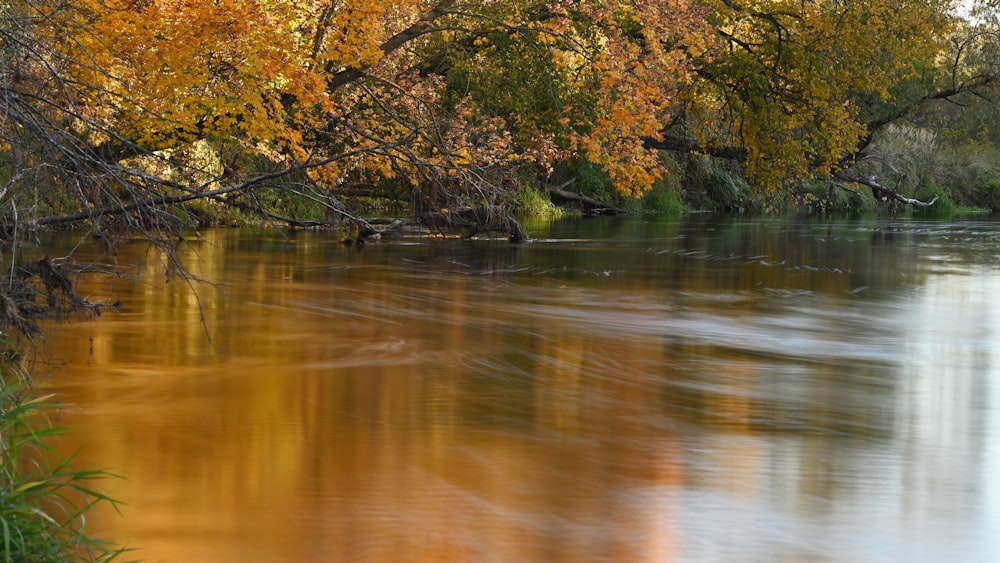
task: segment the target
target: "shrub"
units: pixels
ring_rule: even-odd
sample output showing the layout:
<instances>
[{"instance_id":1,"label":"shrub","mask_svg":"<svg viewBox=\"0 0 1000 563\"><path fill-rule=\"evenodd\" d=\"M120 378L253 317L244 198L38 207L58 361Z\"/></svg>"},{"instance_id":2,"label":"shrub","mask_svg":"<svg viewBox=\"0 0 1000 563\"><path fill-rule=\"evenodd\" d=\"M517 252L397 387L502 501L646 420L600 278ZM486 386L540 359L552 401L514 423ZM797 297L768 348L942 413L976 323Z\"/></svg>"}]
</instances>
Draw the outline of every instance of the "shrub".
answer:
<instances>
[{"instance_id":1,"label":"shrub","mask_svg":"<svg viewBox=\"0 0 1000 563\"><path fill-rule=\"evenodd\" d=\"M916 194L916 198L922 201L928 201L936 197L939 199L932 205L928 207L915 207L912 213L916 216L932 218L947 218L955 215L958 210L958 206L947 192L939 186L932 185L922 189Z\"/></svg>"},{"instance_id":2,"label":"shrub","mask_svg":"<svg viewBox=\"0 0 1000 563\"><path fill-rule=\"evenodd\" d=\"M574 178L573 191L592 198L598 201L610 203L614 202L616 193L613 182L610 177L597 165L582 158L578 158L565 162L566 172L569 178Z\"/></svg>"},{"instance_id":3,"label":"shrub","mask_svg":"<svg viewBox=\"0 0 1000 563\"><path fill-rule=\"evenodd\" d=\"M538 189L526 184L521 184L510 201L511 209L514 215L522 217L546 217L557 218L564 213L559 207L555 206L549 198Z\"/></svg>"},{"instance_id":4,"label":"shrub","mask_svg":"<svg viewBox=\"0 0 1000 563\"><path fill-rule=\"evenodd\" d=\"M869 188L860 186L855 189L848 189L826 182L816 182L802 184L798 203L810 213L818 215L843 214L851 214L870 211L874 210L875 204Z\"/></svg>"},{"instance_id":5,"label":"shrub","mask_svg":"<svg viewBox=\"0 0 1000 563\"><path fill-rule=\"evenodd\" d=\"M686 208L677 191L658 182L655 186L644 194L642 200L642 206L644 211L655 213L659 213L675 215L684 213Z\"/></svg>"},{"instance_id":6,"label":"shrub","mask_svg":"<svg viewBox=\"0 0 1000 563\"><path fill-rule=\"evenodd\" d=\"M993 178L980 185L974 192L974 204L994 212L1000 211L1000 178Z\"/></svg>"},{"instance_id":7,"label":"shrub","mask_svg":"<svg viewBox=\"0 0 1000 563\"><path fill-rule=\"evenodd\" d=\"M995 148L971 141L967 141L959 145L948 148L941 176L936 179L936 184L947 187L954 200L964 205L974 205L984 207L991 207L989 181L1000 176L1000 152Z\"/></svg>"}]
</instances>

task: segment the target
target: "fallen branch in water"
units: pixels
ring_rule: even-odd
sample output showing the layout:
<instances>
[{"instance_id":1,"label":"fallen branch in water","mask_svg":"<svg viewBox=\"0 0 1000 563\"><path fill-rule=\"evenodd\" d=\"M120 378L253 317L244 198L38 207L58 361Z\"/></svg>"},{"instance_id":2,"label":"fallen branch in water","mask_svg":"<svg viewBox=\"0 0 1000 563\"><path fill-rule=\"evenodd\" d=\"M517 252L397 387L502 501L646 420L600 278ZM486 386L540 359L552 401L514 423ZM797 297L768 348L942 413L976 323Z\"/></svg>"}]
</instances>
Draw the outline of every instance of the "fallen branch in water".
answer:
<instances>
[{"instance_id":1,"label":"fallen branch in water","mask_svg":"<svg viewBox=\"0 0 1000 563\"><path fill-rule=\"evenodd\" d=\"M14 269L0 281L0 328L12 329L30 339L39 336L41 332L35 320L41 318L61 317L66 315L77 314L100 316L104 304L91 302L77 293L65 267L46 256Z\"/></svg>"},{"instance_id":2,"label":"fallen branch in water","mask_svg":"<svg viewBox=\"0 0 1000 563\"><path fill-rule=\"evenodd\" d=\"M520 242L526 239L526 234L519 222L502 207L485 205L487 206L472 206L446 210L423 213L417 217L419 223L441 234L458 234L466 238L472 237L481 232L494 232L507 234L511 242Z\"/></svg>"},{"instance_id":3,"label":"fallen branch in water","mask_svg":"<svg viewBox=\"0 0 1000 563\"><path fill-rule=\"evenodd\" d=\"M836 175L836 179L848 183L854 183L864 185L871 188L875 197L883 201L892 200L903 204L921 207L928 207L934 204L938 199L937 194L930 200L926 202L904 196L894 189L885 186L879 183L875 175L871 175L866 177L862 176L849 175L844 173L840 173Z\"/></svg>"},{"instance_id":4,"label":"fallen branch in water","mask_svg":"<svg viewBox=\"0 0 1000 563\"><path fill-rule=\"evenodd\" d=\"M574 201L583 204L585 212L595 214L623 214L628 212L609 204L594 199L588 196L564 189L576 182L575 178L568 181L558 185L544 185L549 194L560 200L567 201Z\"/></svg>"}]
</instances>

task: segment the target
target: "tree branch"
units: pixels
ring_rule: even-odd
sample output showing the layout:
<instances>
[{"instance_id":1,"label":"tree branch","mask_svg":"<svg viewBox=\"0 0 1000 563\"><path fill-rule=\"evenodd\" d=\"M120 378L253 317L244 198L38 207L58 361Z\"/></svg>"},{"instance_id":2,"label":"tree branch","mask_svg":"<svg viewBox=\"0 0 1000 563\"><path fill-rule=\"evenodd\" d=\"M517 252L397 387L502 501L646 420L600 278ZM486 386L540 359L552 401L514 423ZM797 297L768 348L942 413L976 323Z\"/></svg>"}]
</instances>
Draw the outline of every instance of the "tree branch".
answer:
<instances>
[{"instance_id":1,"label":"tree branch","mask_svg":"<svg viewBox=\"0 0 1000 563\"><path fill-rule=\"evenodd\" d=\"M840 172L835 175L835 179L849 183L855 183L865 185L871 188L875 196L883 200L891 199L900 203L920 207L931 207L938 199L937 194L929 201L925 202L912 198L907 198L894 189L881 185L874 174L866 177L862 176L848 174L845 172Z\"/></svg>"},{"instance_id":2,"label":"tree branch","mask_svg":"<svg viewBox=\"0 0 1000 563\"><path fill-rule=\"evenodd\" d=\"M434 21L447 14L449 9L455 4L457 0L443 0L422 16L414 23L402 31L391 37L380 46L380 50L387 55L400 48L417 37L433 31L432 25ZM328 82L328 88L331 92L362 77L366 71L371 65L364 64L359 66L334 72L333 68L326 69L334 75Z\"/></svg>"},{"instance_id":3,"label":"tree branch","mask_svg":"<svg viewBox=\"0 0 1000 563\"><path fill-rule=\"evenodd\" d=\"M567 201L575 201L581 203L590 213L601 214L621 214L626 212L614 206L594 199L588 196L564 189L576 182L574 178L559 185L544 185L545 189L554 197Z\"/></svg>"},{"instance_id":4,"label":"tree branch","mask_svg":"<svg viewBox=\"0 0 1000 563\"><path fill-rule=\"evenodd\" d=\"M703 146L694 137L681 135L667 135L660 139L647 138L643 140L643 148L683 152L692 152L735 161L745 161L748 155L745 148L737 146Z\"/></svg>"}]
</instances>

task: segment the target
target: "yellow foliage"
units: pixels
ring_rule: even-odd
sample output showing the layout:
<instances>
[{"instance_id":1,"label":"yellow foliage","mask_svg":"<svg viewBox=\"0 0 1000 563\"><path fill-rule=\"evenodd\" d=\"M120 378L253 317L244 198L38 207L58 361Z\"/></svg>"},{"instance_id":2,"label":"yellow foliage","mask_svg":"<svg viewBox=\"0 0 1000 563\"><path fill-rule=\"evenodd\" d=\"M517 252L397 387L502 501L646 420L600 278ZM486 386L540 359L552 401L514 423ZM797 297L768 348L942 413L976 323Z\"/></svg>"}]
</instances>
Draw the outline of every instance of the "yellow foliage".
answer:
<instances>
[{"instance_id":1,"label":"yellow foliage","mask_svg":"<svg viewBox=\"0 0 1000 563\"><path fill-rule=\"evenodd\" d=\"M704 144L744 146L748 152L747 173L768 189L777 189L791 180L830 173L858 148L858 143L867 133L863 103L893 104L891 87L916 76L918 70L932 65L951 26L948 0L869 0L861 2L831 2L820 0L766 0L720 1L715 2L711 20L725 44L721 55L703 67L696 87L685 93L690 111L686 124Z\"/></svg>"},{"instance_id":2,"label":"yellow foliage","mask_svg":"<svg viewBox=\"0 0 1000 563\"><path fill-rule=\"evenodd\" d=\"M819 0L577 0L489 2L432 0L74 0L75 9L51 13L52 20L90 31L59 47L80 64L72 71L82 83L98 85L102 94L83 99L88 115L100 117L111 129L151 149L165 149L208 138L235 139L268 157L327 163L314 174L334 186L351 173L385 177L419 169L462 173L529 162L543 168L577 149L608 172L623 194L638 195L666 172L646 140L659 140L671 126L707 144L740 145L748 151L747 171L763 185L778 187L786 178L833 170L866 133L861 98L891 102L891 86L908 78L936 55L949 24L946 0L869 0L854 2ZM523 54L543 60L556 108L546 116L495 113L491 101L456 95L428 52L440 46L477 55L484 64L500 49L524 44ZM494 97L517 96L517 92L495 91ZM529 130L515 139L510 130Z\"/></svg>"}]
</instances>

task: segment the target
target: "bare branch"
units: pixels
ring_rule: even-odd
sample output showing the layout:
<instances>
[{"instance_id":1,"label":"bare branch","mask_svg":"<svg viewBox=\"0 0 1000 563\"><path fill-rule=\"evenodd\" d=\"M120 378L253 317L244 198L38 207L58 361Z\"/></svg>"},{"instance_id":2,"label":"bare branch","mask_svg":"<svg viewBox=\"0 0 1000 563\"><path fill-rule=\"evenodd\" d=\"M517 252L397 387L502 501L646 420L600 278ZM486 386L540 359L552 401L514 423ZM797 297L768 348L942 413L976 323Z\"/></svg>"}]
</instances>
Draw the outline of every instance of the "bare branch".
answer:
<instances>
[{"instance_id":1,"label":"bare branch","mask_svg":"<svg viewBox=\"0 0 1000 563\"><path fill-rule=\"evenodd\" d=\"M842 171L835 176L836 179L844 182L860 184L870 187L876 197L884 201L890 199L906 205L911 205L919 207L931 207L938 199L937 194L930 200L926 202L904 196L894 189L881 185L877 180L876 175L864 176L852 175Z\"/></svg>"}]
</instances>

